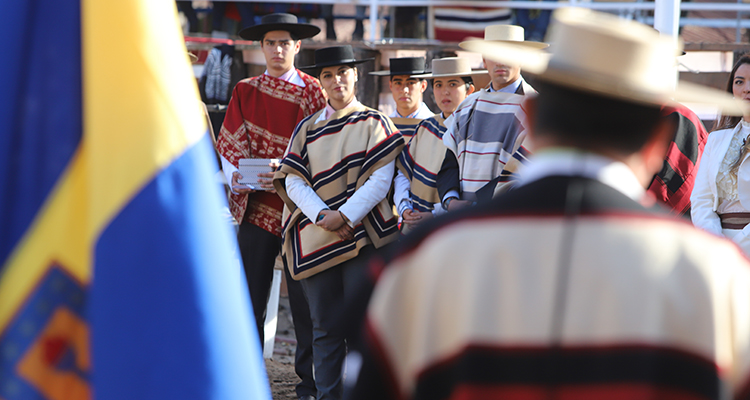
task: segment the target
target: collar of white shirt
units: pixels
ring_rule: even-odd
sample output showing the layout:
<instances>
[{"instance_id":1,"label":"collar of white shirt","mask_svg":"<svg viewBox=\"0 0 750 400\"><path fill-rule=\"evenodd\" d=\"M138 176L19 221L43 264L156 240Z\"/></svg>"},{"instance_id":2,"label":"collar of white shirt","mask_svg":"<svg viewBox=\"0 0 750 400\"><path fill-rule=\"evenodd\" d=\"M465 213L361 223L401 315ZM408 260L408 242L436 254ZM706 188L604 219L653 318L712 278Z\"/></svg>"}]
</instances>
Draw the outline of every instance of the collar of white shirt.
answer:
<instances>
[{"instance_id":1,"label":"collar of white shirt","mask_svg":"<svg viewBox=\"0 0 750 400\"><path fill-rule=\"evenodd\" d=\"M303 80L297 72L296 68L291 68L290 70L281 75L281 76L277 78L298 86L305 87L306 85ZM264 74L270 76L267 69Z\"/></svg>"},{"instance_id":2,"label":"collar of white shirt","mask_svg":"<svg viewBox=\"0 0 750 400\"><path fill-rule=\"evenodd\" d=\"M388 118L409 118L424 119L432 117L434 114L423 101L420 105L416 111L412 113L407 116L401 116L398 110L394 110L392 114Z\"/></svg>"},{"instance_id":3,"label":"collar of white shirt","mask_svg":"<svg viewBox=\"0 0 750 400\"><path fill-rule=\"evenodd\" d=\"M324 112L322 113L321 114L315 122L316 123L327 120L331 117L331 115L337 111L331 106L329 102L327 102L326 105ZM343 109L358 105L359 103L355 96L350 103L346 105Z\"/></svg>"},{"instance_id":4,"label":"collar of white shirt","mask_svg":"<svg viewBox=\"0 0 750 400\"><path fill-rule=\"evenodd\" d=\"M534 154L527 164L522 165L518 172L520 179L519 185L523 185L550 176L581 176L597 180L617 190L636 201L640 201L645 194L645 190L629 167L621 162L599 155L569 148L549 148Z\"/></svg>"},{"instance_id":5,"label":"collar of white shirt","mask_svg":"<svg viewBox=\"0 0 750 400\"><path fill-rule=\"evenodd\" d=\"M523 80L523 79L520 75L519 78L515 80L515 81L504 87L500 89L496 90L493 87L491 83L490 84L488 90L490 92L496 92L515 93L518 89L518 87L522 84Z\"/></svg>"}]
</instances>

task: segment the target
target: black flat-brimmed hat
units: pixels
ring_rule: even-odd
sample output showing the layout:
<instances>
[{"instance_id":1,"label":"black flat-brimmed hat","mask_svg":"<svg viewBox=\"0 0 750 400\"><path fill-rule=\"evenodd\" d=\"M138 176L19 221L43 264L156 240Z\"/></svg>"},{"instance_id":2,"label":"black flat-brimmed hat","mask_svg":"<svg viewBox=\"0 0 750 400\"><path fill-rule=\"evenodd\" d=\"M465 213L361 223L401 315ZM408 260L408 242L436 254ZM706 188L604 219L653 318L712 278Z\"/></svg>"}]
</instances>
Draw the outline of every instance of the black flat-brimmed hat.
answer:
<instances>
[{"instance_id":1,"label":"black flat-brimmed hat","mask_svg":"<svg viewBox=\"0 0 750 400\"><path fill-rule=\"evenodd\" d=\"M302 23L298 23L298 19L295 15L286 13L276 13L263 16L260 24L246 28L239 32L240 37L247 40L260 41L267 32L280 30L287 31L294 37L299 40L313 37L319 33L321 29L315 25Z\"/></svg>"},{"instance_id":2,"label":"black flat-brimmed hat","mask_svg":"<svg viewBox=\"0 0 750 400\"><path fill-rule=\"evenodd\" d=\"M303 70L315 71L317 76L317 71L323 68L328 67L342 65L353 65L373 60L373 58L362 59L358 60L354 58L354 53L351 45L342 45L316 49L314 53L314 60L316 64L299 68Z\"/></svg>"},{"instance_id":3,"label":"black flat-brimmed hat","mask_svg":"<svg viewBox=\"0 0 750 400\"><path fill-rule=\"evenodd\" d=\"M431 72L425 68L425 57L402 57L400 58L389 58L389 64L390 70L387 70L370 72L370 75L383 76L412 75L419 75Z\"/></svg>"}]
</instances>

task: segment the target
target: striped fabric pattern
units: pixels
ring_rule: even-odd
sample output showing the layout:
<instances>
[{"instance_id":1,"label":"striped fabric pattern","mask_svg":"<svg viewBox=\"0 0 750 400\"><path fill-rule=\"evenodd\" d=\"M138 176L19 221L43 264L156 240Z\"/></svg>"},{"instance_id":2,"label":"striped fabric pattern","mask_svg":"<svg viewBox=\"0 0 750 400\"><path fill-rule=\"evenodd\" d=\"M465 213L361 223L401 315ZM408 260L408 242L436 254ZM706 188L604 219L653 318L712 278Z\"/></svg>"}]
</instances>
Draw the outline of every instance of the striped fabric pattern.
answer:
<instances>
[{"instance_id":1,"label":"striped fabric pattern","mask_svg":"<svg viewBox=\"0 0 750 400\"><path fill-rule=\"evenodd\" d=\"M459 178L462 194L467 199L472 200L474 193L495 178L500 177L500 186L512 180L520 164L526 162L530 151L525 142L527 131L526 113L522 106L525 97L521 95L482 90L469 96L445 122L447 129L443 137L444 145L455 154L459 165Z\"/></svg>"},{"instance_id":2,"label":"striped fabric pattern","mask_svg":"<svg viewBox=\"0 0 750 400\"><path fill-rule=\"evenodd\" d=\"M399 118L390 118L396 126L399 131L407 142L409 141L411 137L415 134L417 127L423 120L416 118L403 118L397 117Z\"/></svg>"},{"instance_id":3,"label":"striped fabric pattern","mask_svg":"<svg viewBox=\"0 0 750 400\"><path fill-rule=\"evenodd\" d=\"M435 204L440 202L436 180L445 155L445 146L442 137L446 129L444 123L445 119L438 114L420 123L410 141L398 157L396 167L410 180L410 197L414 209L421 212L433 211Z\"/></svg>"},{"instance_id":4,"label":"striped fabric pattern","mask_svg":"<svg viewBox=\"0 0 750 400\"><path fill-rule=\"evenodd\" d=\"M435 38L439 40L453 42L459 42L465 40L470 37L480 38L484 37L484 30L486 26L500 24L510 24L512 19L512 10L508 8L495 8L479 7L457 6L436 6L434 9L435 23L434 21L435 33Z\"/></svg>"},{"instance_id":5,"label":"striped fabric pattern","mask_svg":"<svg viewBox=\"0 0 750 400\"><path fill-rule=\"evenodd\" d=\"M298 280L310 276L355 257L363 246L371 244L378 248L398 238L397 218L390 201L385 197L356 227L353 240L340 240L336 234L318 227L304 215L288 197L283 184L285 177L289 174L295 174L303 178L332 210L336 210L361 187L373 172L396 158L404 146L404 139L390 119L383 114L360 104L334 113L329 120L315 123L321 111L307 118L300 123L293 134L289 148L274 178L278 193L285 203L284 213L282 254L293 277Z\"/></svg>"},{"instance_id":6,"label":"striped fabric pattern","mask_svg":"<svg viewBox=\"0 0 750 400\"><path fill-rule=\"evenodd\" d=\"M372 351L382 375L381 385L395 399L605 399L694 399L747 398L750 373L750 316L745 305L750 304L750 266L735 244L684 223L633 208L612 208L571 218L558 211L528 207L546 200L520 195L506 202L454 219L411 241L381 274L370 303L367 328ZM539 185L533 196L544 193L556 198L567 192ZM613 196L588 185L597 198ZM567 274L562 274L563 259L569 259Z\"/></svg>"}]
</instances>

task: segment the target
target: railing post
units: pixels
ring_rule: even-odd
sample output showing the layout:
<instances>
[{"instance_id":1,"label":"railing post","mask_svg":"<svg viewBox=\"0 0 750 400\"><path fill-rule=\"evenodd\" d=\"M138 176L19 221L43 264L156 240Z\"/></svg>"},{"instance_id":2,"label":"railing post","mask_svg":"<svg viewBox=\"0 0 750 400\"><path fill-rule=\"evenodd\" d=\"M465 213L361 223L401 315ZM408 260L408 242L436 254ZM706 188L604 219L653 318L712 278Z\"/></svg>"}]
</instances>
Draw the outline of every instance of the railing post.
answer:
<instances>
[{"instance_id":1,"label":"railing post","mask_svg":"<svg viewBox=\"0 0 750 400\"><path fill-rule=\"evenodd\" d=\"M376 31L379 27L378 18L378 9L377 0L370 0L370 8L369 19L370 23L369 30L369 41L374 42L376 38Z\"/></svg>"},{"instance_id":2,"label":"railing post","mask_svg":"<svg viewBox=\"0 0 750 400\"><path fill-rule=\"evenodd\" d=\"M673 37L676 43L678 35L681 0L655 0L654 21L654 28L664 35L669 35Z\"/></svg>"}]
</instances>

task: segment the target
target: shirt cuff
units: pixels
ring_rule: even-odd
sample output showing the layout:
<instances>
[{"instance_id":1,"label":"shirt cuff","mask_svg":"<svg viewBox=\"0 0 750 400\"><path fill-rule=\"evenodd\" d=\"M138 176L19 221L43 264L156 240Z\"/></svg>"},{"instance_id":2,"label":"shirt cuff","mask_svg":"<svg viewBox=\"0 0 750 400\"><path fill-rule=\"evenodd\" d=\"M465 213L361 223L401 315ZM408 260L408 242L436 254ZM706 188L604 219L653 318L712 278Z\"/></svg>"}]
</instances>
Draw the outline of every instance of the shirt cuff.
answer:
<instances>
[{"instance_id":1,"label":"shirt cuff","mask_svg":"<svg viewBox=\"0 0 750 400\"><path fill-rule=\"evenodd\" d=\"M460 199L460 196L457 190L451 190L445 194L442 199L442 202L444 202L447 198L454 197L458 199Z\"/></svg>"}]
</instances>

